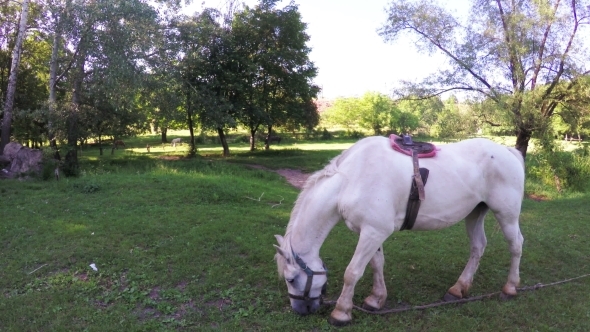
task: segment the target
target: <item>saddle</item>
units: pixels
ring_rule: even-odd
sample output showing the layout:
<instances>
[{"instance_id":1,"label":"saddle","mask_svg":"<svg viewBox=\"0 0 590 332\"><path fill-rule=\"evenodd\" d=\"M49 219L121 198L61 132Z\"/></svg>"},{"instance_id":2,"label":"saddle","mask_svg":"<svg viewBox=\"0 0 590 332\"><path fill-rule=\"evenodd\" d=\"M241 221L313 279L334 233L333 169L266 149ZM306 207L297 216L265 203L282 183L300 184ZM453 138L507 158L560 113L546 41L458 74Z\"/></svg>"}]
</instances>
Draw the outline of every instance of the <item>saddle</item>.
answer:
<instances>
[{"instance_id":1,"label":"saddle","mask_svg":"<svg viewBox=\"0 0 590 332\"><path fill-rule=\"evenodd\" d=\"M426 158L435 157L437 150L434 144L423 142L414 142L410 135L403 135L402 137L392 134L390 137L390 142L393 149L397 151L412 157L414 174L407 207L405 219L400 230L411 229L415 222L421 202L425 199L424 185L425 187L429 173L428 168L419 168L419 158Z\"/></svg>"},{"instance_id":2,"label":"saddle","mask_svg":"<svg viewBox=\"0 0 590 332\"><path fill-rule=\"evenodd\" d=\"M405 154L411 156L415 153L417 154L418 158L426 158L435 157L437 150L435 144L424 142L417 142L413 141L410 135L403 135L402 137L392 134L390 137L390 142L393 149L397 151Z\"/></svg>"}]
</instances>

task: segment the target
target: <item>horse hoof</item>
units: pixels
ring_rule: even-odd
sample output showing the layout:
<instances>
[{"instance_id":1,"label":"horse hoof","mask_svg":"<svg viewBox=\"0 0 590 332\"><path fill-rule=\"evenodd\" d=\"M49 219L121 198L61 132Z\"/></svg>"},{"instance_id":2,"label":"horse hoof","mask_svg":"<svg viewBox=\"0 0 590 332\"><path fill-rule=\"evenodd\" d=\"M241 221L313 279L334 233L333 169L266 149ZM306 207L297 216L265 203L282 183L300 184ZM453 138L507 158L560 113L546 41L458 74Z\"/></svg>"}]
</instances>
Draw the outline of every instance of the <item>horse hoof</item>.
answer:
<instances>
[{"instance_id":1,"label":"horse hoof","mask_svg":"<svg viewBox=\"0 0 590 332\"><path fill-rule=\"evenodd\" d=\"M501 300L506 301L511 300L515 297L517 296L515 295L513 295L507 294L503 292L501 292L500 297Z\"/></svg>"},{"instance_id":2,"label":"horse hoof","mask_svg":"<svg viewBox=\"0 0 590 332\"><path fill-rule=\"evenodd\" d=\"M351 320L345 321L337 320L330 316L328 319L328 322L332 325L336 327L341 327L346 326L350 324L351 324Z\"/></svg>"},{"instance_id":3,"label":"horse hoof","mask_svg":"<svg viewBox=\"0 0 590 332\"><path fill-rule=\"evenodd\" d=\"M380 309L378 308L377 308L367 304L368 303L363 302L362 307L361 305L362 309L369 311L373 311L371 312L377 311Z\"/></svg>"},{"instance_id":4,"label":"horse hoof","mask_svg":"<svg viewBox=\"0 0 590 332\"><path fill-rule=\"evenodd\" d=\"M444 295L443 300L445 302L451 302L456 301L462 299L448 292Z\"/></svg>"}]
</instances>

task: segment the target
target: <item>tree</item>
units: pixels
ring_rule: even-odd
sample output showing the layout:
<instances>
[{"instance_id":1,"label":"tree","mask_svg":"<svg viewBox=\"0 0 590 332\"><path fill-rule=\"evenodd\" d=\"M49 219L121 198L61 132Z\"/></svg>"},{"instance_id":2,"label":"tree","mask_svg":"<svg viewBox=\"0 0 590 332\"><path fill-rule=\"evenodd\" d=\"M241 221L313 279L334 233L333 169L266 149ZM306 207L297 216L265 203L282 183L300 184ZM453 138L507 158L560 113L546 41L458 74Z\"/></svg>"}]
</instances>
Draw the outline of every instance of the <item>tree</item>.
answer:
<instances>
[{"instance_id":1,"label":"tree","mask_svg":"<svg viewBox=\"0 0 590 332\"><path fill-rule=\"evenodd\" d=\"M396 106L391 113L389 127L392 132L400 134L404 134L411 133L418 129L420 125L420 121L419 112L411 106L414 106L408 101L405 100L398 102Z\"/></svg>"},{"instance_id":2,"label":"tree","mask_svg":"<svg viewBox=\"0 0 590 332\"><path fill-rule=\"evenodd\" d=\"M556 128L557 132L561 137L572 136L577 135L576 139L581 139L582 135L586 136L590 135L590 77L588 77L576 87L576 92L570 95L569 98L556 108L555 114L557 115L553 122Z\"/></svg>"},{"instance_id":3,"label":"tree","mask_svg":"<svg viewBox=\"0 0 590 332\"><path fill-rule=\"evenodd\" d=\"M218 10L206 9L200 14L187 21L183 22L179 25L179 39L183 47L184 56L181 63L182 69L182 81L186 88L187 100L186 106L189 122L189 130L192 126L191 120L193 112L197 116L203 129L212 129L216 131L222 144L224 157L229 155L229 147L225 135L225 130L236 127L236 116L238 109L233 107L230 100L233 93L234 82L232 72L232 51L229 36L229 30L221 26L218 21L222 15Z\"/></svg>"},{"instance_id":4,"label":"tree","mask_svg":"<svg viewBox=\"0 0 590 332\"><path fill-rule=\"evenodd\" d=\"M440 115L444 109L444 105L439 96L425 99L418 98L415 96L410 96L409 98L398 100L396 103L396 107L398 111L391 119L392 122L390 126L392 131L396 133L402 133L413 132L417 130L426 133L430 133L432 128L437 122Z\"/></svg>"},{"instance_id":5,"label":"tree","mask_svg":"<svg viewBox=\"0 0 590 332\"><path fill-rule=\"evenodd\" d=\"M297 6L292 3L281 9L275 7L279 0L262 0L255 8L246 7L243 11L236 13L232 22L232 39L238 62L234 71L237 81L235 93L234 104L241 109L239 121L250 129L250 149L255 150L255 134L261 126L267 126L267 137L272 134L273 127L295 122L306 123L318 118L310 115L313 107L311 102L317 95L319 88L310 82L318 74L315 65L309 59L310 48L305 45L310 38L305 32L306 24L302 22Z\"/></svg>"},{"instance_id":6,"label":"tree","mask_svg":"<svg viewBox=\"0 0 590 332\"><path fill-rule=\"evenodd\" d=\"M12 53L12 60L6 95L6 100L4 104L4 108L2 126L2 131L0 139L0 153L3 153L5 147L10 141L12 118L18 71L22 52L22 46L24 41L27 28L27 20L29 9L29 0L23 0L21 6L21 11L18 30L18 34L16 40Z\"/></svg>"},{"instance_id":7,"label":"tree","mask_svg":"<svg viewBox=\"0 0 590 332\"><path fill-rule=\"evenodd\" d=\"M586 49L579 30L590 22L590 6L587 0L575 0L564 2L557 0L534 1L496 0L491 1L473 0L468 24L461 24L458 19L432 1L420 0L413 2L405 0L393 0L387 10L388 19L378 33L387 41L392 41L407 31L416 37L418 50L429 53L440 52L449 60L449 67L417 84L406 83L409 90L422 96L438 95L446 91L459 90L493 100L501 110L508 112L516 133L516 147L525 157L530 139L534 134L541 135L557 106L575 91L582 78L590 73L584 53Z\"/></svg>"},{"instance_id":8,"label":"tree","mask_svg":"<svg viewBox=\"0 0 590 332\"><path fill-rule=\"evenodd\" d=\"M390 119L394 110L394 106L391 98L381 93L367 92L360 98L360 111L359 124L361 127L373 130L375 135L381 135L384 128L391 123Z\"/></svg>"},{"instance_id":9,"label":"tree","mask_svg":"<svg viewBox=\"0 0 590 332\"><path fill-rule=\"evenodd\" d=\"M438 115L436 123L433 127L432 133L437 137L443 139L453 139L466 137L476 131L477 124L476 120L472 117L469 105L463 104L459 104L457 99L455 96L451 96L446 100L444 102L444 107Z\"/></svg>"},{"instance_id":10,"label":"tree","mask_svg":"<svg viewBox=\"0 0 590 332\"><path fill-rule=\"evenodd\" d=\"M81 134L86 132L94 125L84 121L100 118L101 114L110 120L113 114L118 118L108 123L121 127L109 129L111 136L127 132L128 126L137 123L132 116L138 90L145 82L148 61L155 53L152 40L157 40L156 35L160 30L157 13L147 0L102 0L98 1L52 1L52 33L56 51L52 53L52 60L50 66L50 89L65 89L69 100L55 101L50 91L50 110L57 112L56 102L60 103L60 109L67 110L61 119L51 116L55 123L51 126L63 128L67 142L67 150L63 170L66 175L76 175L78 170L77 145Z\"/></svg>"},{"instance_id":11,"label":"tree","mask_svg":"<svg viewBox=\"0 0 590 332\"><path fill-rule=\"evenodd\" d=\"M383 94L374 92L368 92L359 98L353 97L336 99L333 105L325 112L324 119L325 121L334 125L341 125L350 130L360 129L373 131L374 135L381 135L384 131L388 131L398 133L409 133L415 131L419 126L419 118L417 110L412 107L416 104L406 100L398 102L394 102L391 98Z\"/></svg>"},{"instance_id":12,"label":"tree","mask_svg":"<svg viewBox=\"0 0 590 332\"><path fill-rule=\"evenodd\" d=\"M322 115L323 121L331 125L337 125L345 127L348 130L353 130L359 128L359 121L361 108L359 99L354 97L343 98L342 96L334 100L333 105L326 110Z\"/></svg>"}]
</instances>

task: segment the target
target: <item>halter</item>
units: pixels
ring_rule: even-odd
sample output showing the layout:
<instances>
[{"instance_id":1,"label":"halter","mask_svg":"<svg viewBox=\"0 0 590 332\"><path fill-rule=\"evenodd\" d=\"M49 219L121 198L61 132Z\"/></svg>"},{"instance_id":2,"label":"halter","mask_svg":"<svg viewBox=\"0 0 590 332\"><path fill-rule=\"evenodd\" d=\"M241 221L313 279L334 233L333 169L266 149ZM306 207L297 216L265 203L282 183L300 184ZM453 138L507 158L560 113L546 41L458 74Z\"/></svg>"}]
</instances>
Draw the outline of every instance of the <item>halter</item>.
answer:
<instances>
[{"instance_id":1,"label":"halter","mask_svg":"<svg viewBox=\"0 0 590 332\"><path fill-rule=\"evenodd\" d=\"M323 295L325 295L327 287L327 282L322 286L321 295L317 297L309 297L309 294L313 280L313 275L327 275L327 268L323 264L324 271L315 271L311 270L303 260L297 254L293 253L293 258L294 256L295 261L307 275L307 279L305 288L303 296L288 293L288 296L293 299L302 300L307 303L311 301L319 299L321 300Z\"/></svg>"}]
</instances>

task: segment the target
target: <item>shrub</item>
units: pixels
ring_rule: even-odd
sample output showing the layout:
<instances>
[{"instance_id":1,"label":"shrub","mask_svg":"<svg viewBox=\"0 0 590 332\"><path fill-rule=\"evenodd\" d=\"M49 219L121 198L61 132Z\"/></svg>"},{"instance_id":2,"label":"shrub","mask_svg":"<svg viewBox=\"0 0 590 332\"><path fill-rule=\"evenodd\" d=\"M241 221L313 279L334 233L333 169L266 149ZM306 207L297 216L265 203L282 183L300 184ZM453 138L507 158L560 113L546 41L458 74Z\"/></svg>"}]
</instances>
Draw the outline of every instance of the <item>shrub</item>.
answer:
<instances>
[{"instance_id":1,"label":"shrub","mask_svg":"<svg viewBox=\"0 0 590 332\"><path fill-rule=\"evenodd\" d=\"M329 140L333 139L333 135L324 127L321 136L321 140Z\"/></svg>"},{"instance_id":2,"label":"shrub","mask_svg":"<svg viewBox=\"0 0 590 332\"><path fill-rule=\"evenodd\" d=\"M41 170L40 176L42 180L46 181L54 178L55 174L55 168L59 165L59 161L54 158L55 152L53 148L47 147L42 150L43 155L42 159Z\"/></svg>"},{"instance_id":3,"label":"shrub","mask_svg":"<svg viewBox=\"0 0 590 332\"><path fill-rule=\"evenodd\" d=\"M351 130L353 131L347 131L346 136L350 138L356 139L360 139L366 136L362 132L355 130Z\"/></svg>"},{"instance_id":4,"label":"shrub","mask_svg":"<svg viewBox=\"0 0 590 332\"><path fill-rule=\"evenodd\" d=\"M554 186L559 193L565 190L570 190L582 192L586 190L590 181L590 152L588 146L571 152L563 151L559 145L553 144L552 148L542 147L539 152L531 156L532 166L529 167L529 175L539 180L546 185Z\"/></svg>"}]
</instances>

